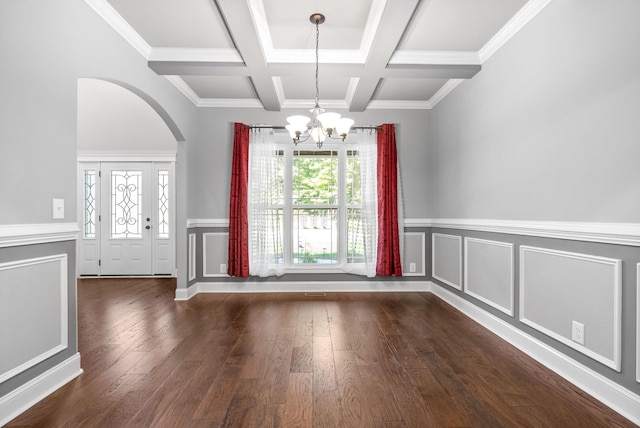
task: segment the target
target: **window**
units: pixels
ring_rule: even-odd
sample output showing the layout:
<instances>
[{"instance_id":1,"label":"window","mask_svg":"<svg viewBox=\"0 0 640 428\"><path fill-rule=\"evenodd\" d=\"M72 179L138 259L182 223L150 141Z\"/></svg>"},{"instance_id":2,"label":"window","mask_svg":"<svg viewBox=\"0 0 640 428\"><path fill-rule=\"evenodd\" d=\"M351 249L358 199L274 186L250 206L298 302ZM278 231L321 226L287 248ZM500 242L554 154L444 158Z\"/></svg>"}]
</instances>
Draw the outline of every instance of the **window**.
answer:
<instances>
[{"instance_id":1,"label":"window","mask_svg":"<svg viewBox=\"0 0 640 428\"><path fill-rule=\"evenodd\" d=\"M283 273L287 271L315 271L356 272L366 260L366 247L374 242L366 237L372 222L363 220L363 172L361 166L361 146L356 142L325 142L323 149L316 149L313 143L304 143L294 146L286 136L278 136L270 143L264 140L257 148L252 144L250 155L249 193L250 257L252 273L264 276ZM258 269L259 264L268 264L267 270ZM371 145L375 152L375 133ZM375 171L372 183L375 192ZM368 156L375 161L375 156Z\"/></svg>"}]
</instances>

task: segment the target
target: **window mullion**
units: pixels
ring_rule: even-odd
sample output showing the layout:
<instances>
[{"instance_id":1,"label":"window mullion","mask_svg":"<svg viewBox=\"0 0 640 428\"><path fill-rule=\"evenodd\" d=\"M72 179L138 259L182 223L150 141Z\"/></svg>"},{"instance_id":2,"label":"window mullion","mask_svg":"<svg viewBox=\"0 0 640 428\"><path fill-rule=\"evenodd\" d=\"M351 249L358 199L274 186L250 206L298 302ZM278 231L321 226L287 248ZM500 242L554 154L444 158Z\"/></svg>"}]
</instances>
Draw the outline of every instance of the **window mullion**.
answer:
<instances>
[{"instance_id":1,"label":"window mullion","mask_svg":"<svg viewBox=\"0 0 640 428\"><path fill-rule=\"evenodd\" d=\"M346 241L347 223L346 196L346 147L340 147L338 151L338 211L338 241L337 245L338 257L338 266L345 266L346 262Z\"/></svg>"}]
</instances>

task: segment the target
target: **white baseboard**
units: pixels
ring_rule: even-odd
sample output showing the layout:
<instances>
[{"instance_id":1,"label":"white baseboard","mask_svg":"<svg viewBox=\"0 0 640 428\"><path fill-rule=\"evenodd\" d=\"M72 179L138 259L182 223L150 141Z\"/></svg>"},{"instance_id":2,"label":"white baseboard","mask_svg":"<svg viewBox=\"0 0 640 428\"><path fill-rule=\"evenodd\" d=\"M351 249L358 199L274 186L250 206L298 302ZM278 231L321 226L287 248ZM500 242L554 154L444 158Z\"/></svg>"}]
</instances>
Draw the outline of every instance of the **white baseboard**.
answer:
<instances>
[{"instance_id":1,"label":"white baseboard","mask_svg":"<svg viewBox=\"0 0 640 428\"><path fill-rule=\"evenodd\" d=\"M80 366L80 353L76 354L54 367L6 395L0 398L0 426L3 426L40 401L78 376L83 372Z\"/></svg>"},{"instance_id":2,"label":"white baseboard","mask_svg":"<svg viewBox=\"0 0 640 428\"><path fill-rule=\"evenodd\" d=\"M640 396L635 394L596 372L582 365L544 343L530 336L513 326L435 283L430 282L429 289L432 293L525 353L578 387L636 424L640 425Z\"/></svg>"},{"instance_id":3,"label":"white baseboard","mask_svg":"<svg viewBox=\"0 0 640 428\"><path fill-rule=\"evenodd\" d=\"M176 289L176 300L187 300L199 293L260 293L283 292L428 292L428 281L406 281L400 282L382 281L266 281L264 282L199 282L186 289Z\"/></svg>"}]
</instances>

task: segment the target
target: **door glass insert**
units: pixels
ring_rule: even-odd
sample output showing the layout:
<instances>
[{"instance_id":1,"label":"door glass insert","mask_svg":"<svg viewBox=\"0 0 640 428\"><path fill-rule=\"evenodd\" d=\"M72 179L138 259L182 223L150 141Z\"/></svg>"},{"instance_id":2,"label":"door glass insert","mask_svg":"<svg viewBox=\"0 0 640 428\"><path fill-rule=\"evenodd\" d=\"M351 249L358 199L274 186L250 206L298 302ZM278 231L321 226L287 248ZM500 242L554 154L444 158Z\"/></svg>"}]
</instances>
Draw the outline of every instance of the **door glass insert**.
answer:
<instances>
[{"instance_id":1,"label":"door glass insert","mask_svg":"<svg viewBox=\"0 0 640 428\"><path fill-rule=\"evenodd\" d=\"M113 170L111 173L111 238L120 239L138 239L142 238L141 210L142 190L142 171Z\"/></svg>"},{"instance_id":2,"label":"door glass insert","mask_svg":"<svg viewBox=\"0 0 640 428\"><path fill-rule=\"evenodd\" d=\"M84 238L89 239L96 239L96 234L96 174L96 170L85 170L84 173Z\"/></svg>"},{"instance_id":3,"label":"door glass insert","mask_svg":"<svg viewBox=\"0 0 640 428\"><path fill-rule=\"evenodd\" d=\"M158 170L158 214L157 237L167 239L169 238L169 170Z\"/></svg>"}]
</instances>

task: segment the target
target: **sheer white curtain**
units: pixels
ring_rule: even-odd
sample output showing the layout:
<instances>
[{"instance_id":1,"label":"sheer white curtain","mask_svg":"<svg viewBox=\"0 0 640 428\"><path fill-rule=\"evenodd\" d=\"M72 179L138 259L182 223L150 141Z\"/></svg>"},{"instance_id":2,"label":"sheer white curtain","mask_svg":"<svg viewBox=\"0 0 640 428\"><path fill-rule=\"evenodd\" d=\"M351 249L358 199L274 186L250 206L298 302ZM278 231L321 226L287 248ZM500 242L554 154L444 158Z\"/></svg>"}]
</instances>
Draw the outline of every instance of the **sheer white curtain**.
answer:
<instances>
[{"instance_id":1,"label":"sheer white curtain","mask_svg":"<svg viewBox=\"0 0 640 428\"><path fill-rule=\"evenodd\" d=\"M252 129L250 134L249 151L248 215L250 245L249 252L249 265L250 275L264 277L284 274L283 255L283 213L284 215L282 178L283 170L283 157L278 155L275 136L272 129Z\"/></svg>"},{"instance_id":2,"label":"sheer white curtain","mask_svg":"<svg viewBox=\"0 0 640 428\"><path fill-rule=\"evenodd\" d=\"M348 137L351 142L355 141L359 157L361 180L361 198L362 208L360 212L360 225L357 239L361 240L360 244L364 254L364 264L347 264L346 270L351 273L372 277L376 276L378 219L377 176L377 135L375 130L359 129Z\"/></svg>"}]
</instances>

